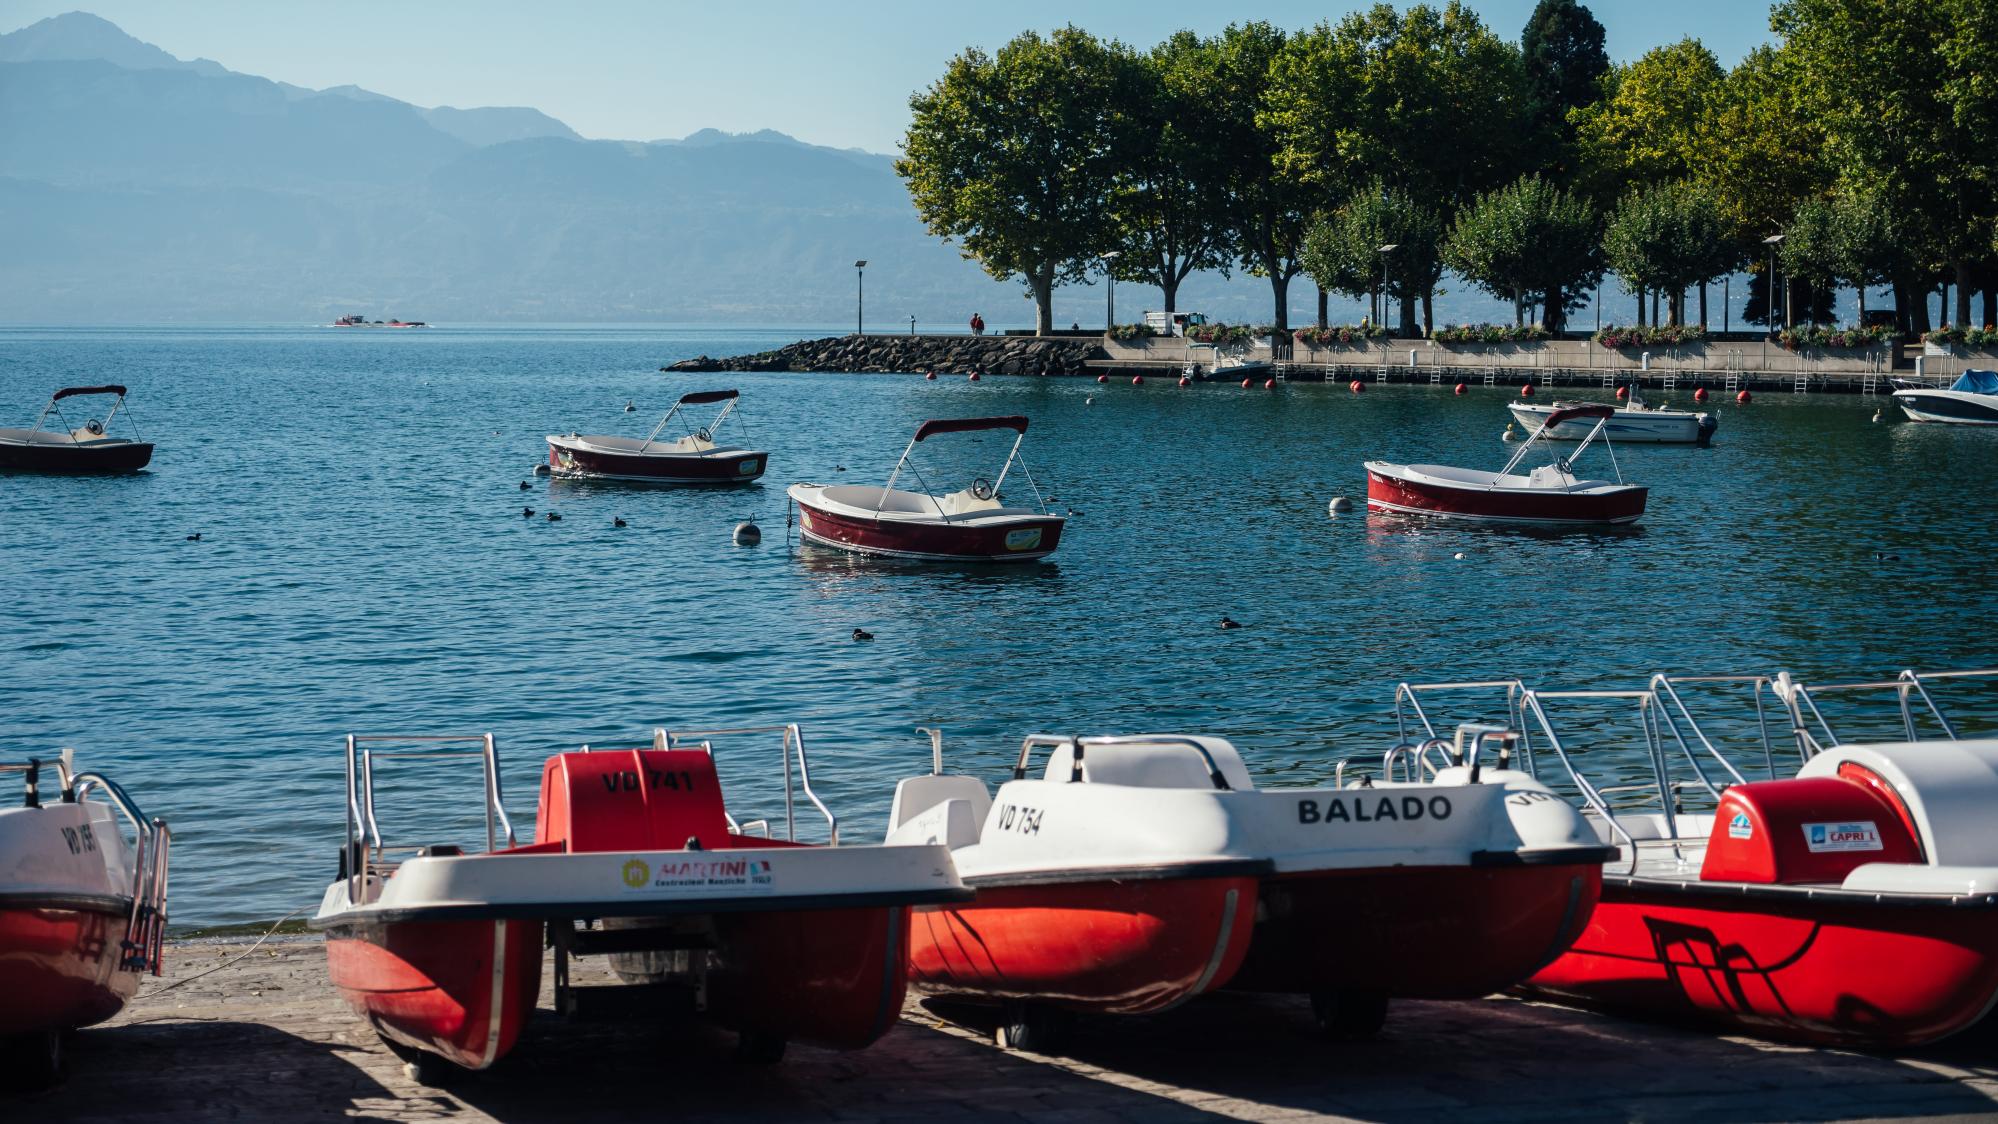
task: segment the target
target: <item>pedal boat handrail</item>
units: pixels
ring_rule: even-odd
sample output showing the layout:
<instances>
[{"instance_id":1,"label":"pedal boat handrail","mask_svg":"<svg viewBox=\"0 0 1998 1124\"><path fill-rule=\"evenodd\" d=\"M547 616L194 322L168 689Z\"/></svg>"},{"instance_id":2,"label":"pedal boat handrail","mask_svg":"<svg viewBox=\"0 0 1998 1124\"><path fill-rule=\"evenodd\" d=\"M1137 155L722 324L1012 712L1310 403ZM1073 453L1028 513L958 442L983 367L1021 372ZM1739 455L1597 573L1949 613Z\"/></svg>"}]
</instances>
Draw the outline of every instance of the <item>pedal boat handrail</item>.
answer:
<instances>
[{"instance_id":1,"label":"pedal boat handrail","mask_svg":"<svg viewBox=\"0 0 1998 1124\"><path fill-rule=\"evenodd\" d=\"M797 786L827 822L830 846L839 846L839 824L836 816L814 791L810 782L808 756L799 723L777 725L671 731L661 728L655 730L653 748L660 750L697 747L686 742L697 741L699 748L713 755L711 739L716 737L781 732L783 739L784 798L788 841L796 842L796 831L793 789L792 756L795 752L797 764Z\"/></svg>"},{"instance_id":2,"label":"pedal boat handrail","mask_svg":"<svg viewBox=\"0 0 1998 1124\"><path fill-rule=\"evenodd\" d=\"M497 851L502 834L508 848L516 844L515 832L504 809L493 734L476 735L346 735L347 831L343 854L350 906L364 905L372 874L387 871L386 858L389 851L421 850L410 846L389 847L384 843L376 815L373 783L375 758L436 761L476 759L482 762L487 845L487 852ZM421 749L397 750L362 748L368 743L443 745L476 742L478 750Z\"/></svg>"},{"instance_id":3,"label":"pedal boat handrail","mask_svg":"<svg viewBox=\"0 0 1998 1124\"><path fill-rule=\"evenodd\" d=\"M1201 758L1216 791L1233 791L1210 751L1197 739L1181 735L1138 735L1088 736L1033 734L1025 738L1013 772L1013 780L1025 780L1032 750L1039 745L1050 748L1070 747L1072 757L1069 783L1081 783L1086 750L1088 746L1106 747L1122 745L1173 745L1191 748Z\"/></svg>"}]
</instances>

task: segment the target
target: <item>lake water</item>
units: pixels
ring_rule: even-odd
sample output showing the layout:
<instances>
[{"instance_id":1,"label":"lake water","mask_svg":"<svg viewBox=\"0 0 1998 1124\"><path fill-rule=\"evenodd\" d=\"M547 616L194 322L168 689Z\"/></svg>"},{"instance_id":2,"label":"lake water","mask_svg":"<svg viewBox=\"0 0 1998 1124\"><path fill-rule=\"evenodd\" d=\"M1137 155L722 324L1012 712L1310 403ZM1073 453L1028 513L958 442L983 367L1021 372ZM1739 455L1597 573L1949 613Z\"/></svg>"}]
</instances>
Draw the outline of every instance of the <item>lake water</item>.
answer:
<instances>
[{"instance_id":1,"label":"lake water","mask_svg":"<svg viewBox=\"0 0 1998 1124\"><path fill-rule=\"evenodd\" d=\"M1516 675L1541 685L1639 685L1650 670L1775 671L1834 678L1976 664L1997 658L1998 432L1869 420L1882 399L1765 394L1748 407L1722 403L1715 448L1619 447L1624 474L1655 489L1638 531L1543 537L1326 512L1331 496L1364 497L1364 458L1500 465L1507 390L1395 387L1098 385L1087 380L783 374L665 375L660 365L699 353L730 355L788 343L799 331L555 328L391 332L249 329L0 330L0 425L27 424L55 386L123 381L144 435L160 445L150 472L119 479L0 478L0 760L72 747L175 826L174 919L180 926L272 918L315 902L335 868L343 820L343 733L496 733L514 822L530 834L539 762L559 748L641 742L653 727L801 722L817 787L850 838L878 837L895 778L929 766L916 725L944 726L951 765L997 779L1028 732L1203 731L1234 739L1261 780L1315 783L1342 757L1379 759L1396 680ZM795 480L880 482L925 417L1028 414L1027 462L1056 509L1078 513L1051 564L970 569L885 563L786 544L784 485ZM743 490L697 491L565 483L529 476L550 432L644 433L683 391L739 386L752 440L772 452L766 480ZM383 829L391 842L436 842L478 820L478 781L462 767L402 762L384 782ZM776 741L736 739L716 746L738 818L780 813ZM930 481L993 473L1004 446L922 450ZM1604 726L1595 759L1628 774L1639 759ZM766 532L760 547L733 546L730 528L753 515Z\"/></svg>"}]
</instances>

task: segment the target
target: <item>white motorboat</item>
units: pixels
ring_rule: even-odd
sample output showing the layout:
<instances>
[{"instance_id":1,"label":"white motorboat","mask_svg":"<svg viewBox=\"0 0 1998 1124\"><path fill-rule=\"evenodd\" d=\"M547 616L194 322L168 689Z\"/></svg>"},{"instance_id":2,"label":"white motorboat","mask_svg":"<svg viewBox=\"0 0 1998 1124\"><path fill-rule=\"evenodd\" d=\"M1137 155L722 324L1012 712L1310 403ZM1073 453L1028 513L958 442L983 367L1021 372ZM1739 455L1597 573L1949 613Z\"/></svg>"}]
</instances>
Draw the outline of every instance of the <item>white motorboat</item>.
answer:
<instances>
[{"instance_id":1,"label":"white motorboat","mask_svg":"<svg viewBox=\"0 0 1998 1124\"><path fill-rule=\"evenodd\" d=\"M1617 442L1638 443L1670 443L1710 445L1718 420L1710 413L1682 411L1650 406L1633 390L1628 404L1609 406L1613 412L1603 425L1604 434ZM1517 421L1530 432L1534 432L1555 412L1580 406L1610 404L1558 401L1547 404L1512 402L1509 407ZM1544 439L1581 441L1589 436L1593 428L1589 419L1577 417L1549 428Z\"/></svg>"},{"instance_id":2,"label":"white motorboat","mask_svg":"<svg viewBox=\"0 0 1998 1124\"><path fill-rule=\"evenodd\" d=\"M1893 398L1911 421L1979 425L1998 425L1998 371L1967 370L1947 388L1904 385L1893 392Z\"/></svg>"},{"instance_id":3,"label":"white motorboat","mask_svg":"<svg viewBox=\"0 0 1998 1124\"><path fill-rule=\"evenodd\" d=\"M1570 463L1586 450L1610 419L1612 407L1592 404L1559 408L1538 422L1527 440L1498 472L1431 464L1401 464L1382 461L1366 461L1369 510L1502 524L1580 526L1634 523L1645 511L1649 488L1624 483L1610 453L1617 481L1577 478ZM1581 445L1568 455L1522 475L1514 472L1535 444L1573 419L1592 424Z\"/></svg>"}]
</instances>

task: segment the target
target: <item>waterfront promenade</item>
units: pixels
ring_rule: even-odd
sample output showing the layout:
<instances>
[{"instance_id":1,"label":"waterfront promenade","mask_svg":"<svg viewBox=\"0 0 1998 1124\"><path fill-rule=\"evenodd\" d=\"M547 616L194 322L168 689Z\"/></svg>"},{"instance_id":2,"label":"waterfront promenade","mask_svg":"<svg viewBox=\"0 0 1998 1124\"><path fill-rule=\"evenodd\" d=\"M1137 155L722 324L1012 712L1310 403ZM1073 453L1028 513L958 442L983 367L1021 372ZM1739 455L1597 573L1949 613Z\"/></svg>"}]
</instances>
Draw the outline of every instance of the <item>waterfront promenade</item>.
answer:
<instances>
[{"instance_id":1,"label":"waterfront promenade","mask_svg":"<svg viewBox=\"0 0 1998 1124\"><path fill-rule=\"evenodd\" d=\"M545 974L542 1009L515 1053L498 1069L442 1089L419 1087L329 988L319 941L295 938L255 950L236 964L193 978L246 952L248 943L185 942L169 948L170 978L150 981L121 1017L77 1037L66 1086L22 1101L0 1100L0 1116L69 1121L239 1120L506 1121L742 1120L1103 1122L1346 1119L1478 1122L1617 1119L1726 1121L1986 1117L1998 1110L1998 1068L1987 1031L1900 1059L1782 1046L1500 998L1472 1003L1399 1003L1378 1041L1342 1043L1315 1038L1300 998L1222 995L1161 1017L1102 1021L1080 1027L1067 1058L1003 1053L974 1031L941 1022L912 1001L898 1027L869 1051L847 1054L797 1047L775 1068L747 1067L730 1060L730 1035L703 1028L606 1023L564 1024L551 1014Z\"/></svg>"}]
</instances>

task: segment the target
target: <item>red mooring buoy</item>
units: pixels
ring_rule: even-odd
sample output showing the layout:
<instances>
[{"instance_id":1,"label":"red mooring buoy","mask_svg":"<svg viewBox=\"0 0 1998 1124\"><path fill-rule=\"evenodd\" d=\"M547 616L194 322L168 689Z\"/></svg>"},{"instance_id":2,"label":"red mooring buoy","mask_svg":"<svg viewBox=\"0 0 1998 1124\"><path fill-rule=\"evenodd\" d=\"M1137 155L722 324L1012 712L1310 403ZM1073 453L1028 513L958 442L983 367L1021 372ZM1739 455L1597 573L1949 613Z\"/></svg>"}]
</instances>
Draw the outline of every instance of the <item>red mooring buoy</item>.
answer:
<instances>
[{"instance_id":1,"label":"red mooring buoy","mask_svg":"<svg viewBox=\"0 0 1998 1124\"><path fill-rule=\"evenodd\" d=\"M1521 397L1532 397L1534 393L1534 386L1530 383L1522 385L1519 392Z\"/></svg>"},{"instance_id":2,"label":"red mooring buoy","mask_svg":"<svg viewBox=\"0 0 1998 1124\"><path fill-rule=\"evenodd\" d=\"M1466 394L1468 390L1468 384L1461 382L1455 384L1454 393L1460 395Z\"/></svg>"},{"instance_id":3,"label":"red mooring buoy","mask_svg":"<svg viewBox=\"0 0 1998 1124\"><path fill-rule=\"evenodd\" d=\"M968 381L976 382L981 380L980 372L974 371L968 375Z\"/></svg>"},{"instance_id":4,"label":"red mooring buoy","mask_svg":"<svg viewBox=\"0 0 1998 1124\"><path fill-rule=\"evenodd\" d=\"M1628 399L1630 392L1628 386L1619 385L1616 389L1616 398L1620 401Z\"/></svg>"},{"instance_id":5,"label":"red mooring buoy","mask_svg":"<svg viewBox=\"0 0 1998 1124\"><path fill-rule=\"evenodd\" d=\"M1748 390L1744 389L1737 394L1736 399L1738 403L1746 404L1752 400L1752 396Z\"/></svg>"},{"instance_id":6,"label":"red mooring buoy","mask_svg":"<svg viewBox=\"0 0 1998 1124\"><path fill-rule=\"evenodd\" d=\"M1252 379L1244 378L1241 384L1242 388L1246 389L1252 387Z\"/></svg>"},{"instance_id":7,"label":"red mooring buoy","mask_svg":"<svg viewBox=\"0 0 1998 1124\"><path fill-rule=\"evenodd\" d=\"M1354 379L1349 384L1349 390L1353 393L1363 393L1365 389L1365 384L1360 380Z\"/></svg>"},{"instance_id":8,"label":"red mooring buoy","mask_svg":"<svg viewBox=\"0 0 1998 1124\"><path fill-rule=\"evenodd\" d=\"M1268 379L1264 383L1264 389L1269 390L1275 389L1277 384L1276 379L1273 377Z\"/></svg>"},{"instance_id":9,"label":"red mooring buoy","mask_svg":"<svg viewBox=\"0 0 1998 1124\"><path fill-rule=\"evenodd\" d=\"M1100 374L1096 377L1099 384L1105 384L1108 382L1108 378L1107 374Z\"/></svg>"},{"instance_id":10,"label":"red mooring buoy","mask_svg":"<svg viewBox=\"0 0 1998 1124\"><path fill-rule=\"evenodd\" d=\"M1178 380L1178 386L1183 388L1189 386L1191 380L1185 376L1181 376Z\"/></svg>"},{"instance_id":11,"label":"red mooring buoy","mask_svg":"<svg viewBox=\"0 0 1998 1124\"><path fill-rule=\"evenodd\" d=\"M1704 387L1700 387L1695 390L1693 397L1696 402L1704 402L1708 400L1709 396L1708 390Z\"/></svg>"},{"instance_id":12,"label":"red mooring buoy","mask_svg":"<svg viewBox=\"0 0 1998 1124\"><path fill-rule=\"evenodd\" d=\"M929 381L935 381L937 377L936 373L933 371L925 373L925 379Z\"/></svg>"},{"instance_id":13,"label":"red mooring buoy","mask_svg":"<svg viewBox=\"0 0 1998 1124\"><path fill-rule=\"evenodd\" d=\"M1134 375L1131 380L1131 384L1135 386L1138 385L1142 385L1144 380L1142 375Z\"/></svg>"}]
</instances>

